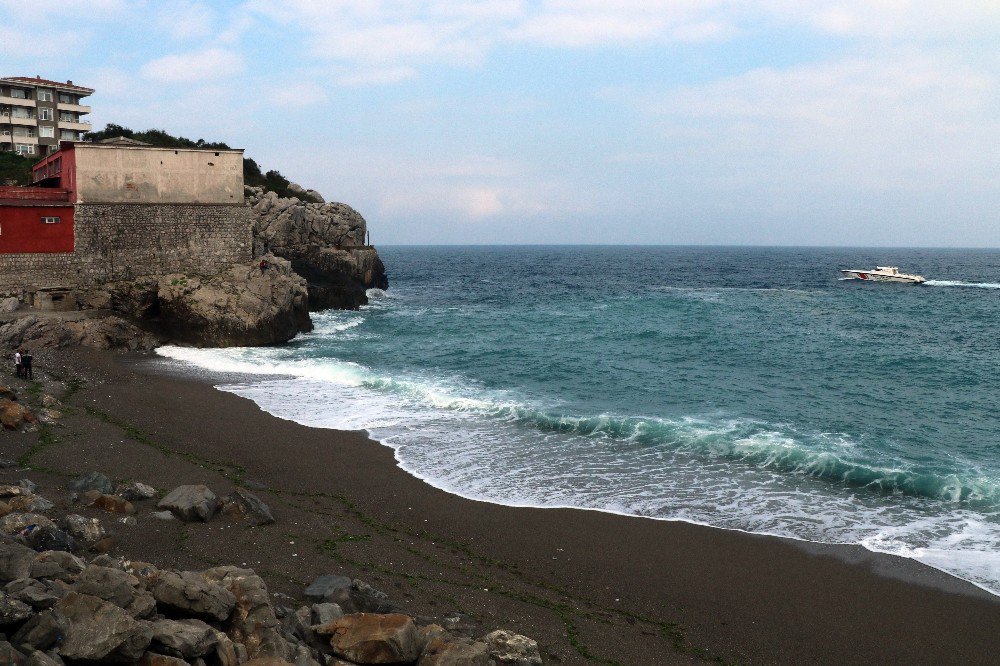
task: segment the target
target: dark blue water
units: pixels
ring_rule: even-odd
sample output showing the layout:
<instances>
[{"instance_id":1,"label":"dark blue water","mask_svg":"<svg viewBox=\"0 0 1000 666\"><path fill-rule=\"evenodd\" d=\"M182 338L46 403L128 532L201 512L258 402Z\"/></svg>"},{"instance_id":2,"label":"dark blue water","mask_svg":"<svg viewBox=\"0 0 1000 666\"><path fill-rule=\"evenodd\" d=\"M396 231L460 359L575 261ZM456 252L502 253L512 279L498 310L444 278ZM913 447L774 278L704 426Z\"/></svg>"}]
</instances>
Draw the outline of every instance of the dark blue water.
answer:
<instances>
[{"instance_id":1,"label":"dark blue water","mask_svg":"<svg viewBox=\"0 0 1000 666\"><path fill-rule=\"evenodd\" d=\"M919 559L1000 591L1000 335L1000 252L959 250L555 247L435 248L382 248L393 288L361 312L320 314L316 332L280 349L215 351L168 350L164 353L220 370L253 370L261 380L229 387L281 416L326 427L364 427L394 448L405 469L455 493L510 504L588 507L822 541L850 542ZM931 280L923 287L839 280L839 268L869 268L890 263Z\"/></svg>"}]
</instances>

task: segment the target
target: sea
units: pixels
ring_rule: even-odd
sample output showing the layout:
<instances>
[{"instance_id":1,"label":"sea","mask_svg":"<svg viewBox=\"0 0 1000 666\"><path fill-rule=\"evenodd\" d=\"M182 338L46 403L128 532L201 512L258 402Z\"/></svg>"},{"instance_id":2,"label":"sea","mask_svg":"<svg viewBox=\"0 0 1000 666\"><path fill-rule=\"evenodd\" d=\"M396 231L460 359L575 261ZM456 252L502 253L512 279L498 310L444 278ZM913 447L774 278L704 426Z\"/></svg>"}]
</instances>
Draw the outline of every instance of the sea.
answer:
<instances>
[{"instance_id":1,"label":"sea","mask_svg":"<svg viewBox=\"0 0 1000 666\"><path fill-rule=\"evenodd\" d=\"M1000 250L828 248L518 246L381 247L392 288L369 292L370 304L358 310L314 313L315 330L279 347L222 349L160 348L169 363L214 376L220 389L251 399L273 415L318 428L362 429L393 450L402 469L451 494L512 506L577 507L827 543L851 544L916 559L1000 595ZM839 270L888 264L929 278L925 285L876 284L842 279Z\"/></svg>"}]
</instances>

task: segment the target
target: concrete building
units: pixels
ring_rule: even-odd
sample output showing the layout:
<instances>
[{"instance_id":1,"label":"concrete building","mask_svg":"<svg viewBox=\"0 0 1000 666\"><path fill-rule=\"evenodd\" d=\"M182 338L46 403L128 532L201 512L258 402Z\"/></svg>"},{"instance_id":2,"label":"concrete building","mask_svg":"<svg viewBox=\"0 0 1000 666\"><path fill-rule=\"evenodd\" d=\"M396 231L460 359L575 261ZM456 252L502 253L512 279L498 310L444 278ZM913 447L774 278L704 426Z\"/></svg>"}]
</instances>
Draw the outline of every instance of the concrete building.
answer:
<instances>
[{"instance_id":1,"label":"concrete building","mask_svg":"<svg viewBox=\"0 0 1000 666\"><path fill-rule=\"evenodd\" d=\"M63 143L60 150L40 161L33 168L33 185L58 187L71 191L73 203L126 203L243 204L243 150L213 150L151 147L135 142L114 141L109 143Z\"/></svg>"},{"instance_id":2,"label":"concrete building","mask_svg":"<svg viewBox=\"0 0 1000 666\"><path fill-rule=\"evenodd\" d=\"M0 77L0 150L17 152L21 154L43 156L56 152L61 141L76 141L81 139L83 133L91 131L92 125L83 117L91 112L92 107L82 104L82 99L94 93L93 89L75 85L70 81L63 83L35 77Z\"/></svg>"}]
</instances>

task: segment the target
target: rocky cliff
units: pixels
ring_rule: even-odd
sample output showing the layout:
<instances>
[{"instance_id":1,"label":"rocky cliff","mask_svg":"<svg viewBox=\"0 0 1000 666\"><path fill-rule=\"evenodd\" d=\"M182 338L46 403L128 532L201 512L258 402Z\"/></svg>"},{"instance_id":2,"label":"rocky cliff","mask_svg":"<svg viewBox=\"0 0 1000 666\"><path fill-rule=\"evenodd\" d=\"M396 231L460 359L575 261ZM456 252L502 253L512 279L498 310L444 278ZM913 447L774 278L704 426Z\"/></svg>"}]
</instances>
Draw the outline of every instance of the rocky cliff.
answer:
<instances>
[{"instance_id":1,"label":"rocky cliff","mask_svg":"<svg viewBox=\"0 0 1000 666\"><path fill-rule=\"evenodd\" d=\"M388 283L384 266L375 249L367 244L367 226L363 217L351 207L341 203L304 201L298 198L282 198L273 192L253 187L246 187L246 198L252 212L255 257L270 252L291 262L293 270L307 280L310 310L319 310L331 308L354 309L368 302L365 291L370 288L387 289ZM302 190L310 198L322 201L319 194L311 190Z\"/></svg>"}]
</instances>

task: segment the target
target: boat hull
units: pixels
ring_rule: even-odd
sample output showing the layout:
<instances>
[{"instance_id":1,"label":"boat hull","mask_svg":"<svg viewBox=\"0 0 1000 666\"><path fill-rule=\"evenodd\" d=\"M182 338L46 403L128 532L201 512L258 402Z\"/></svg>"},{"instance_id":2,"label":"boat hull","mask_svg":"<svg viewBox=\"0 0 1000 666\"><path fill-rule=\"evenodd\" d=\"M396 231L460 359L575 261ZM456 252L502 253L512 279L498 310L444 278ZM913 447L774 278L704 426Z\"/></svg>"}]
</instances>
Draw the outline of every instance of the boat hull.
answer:
<instances>
[{"instance_id":1,"label":"boat hull","mask_svg":"<svg viewBox=\"0 0 1000 666\"><path fill-rule=\"evenodd\" d=\"M878 282L887 282L911 284L921 284L926 281L923 278L900 275L893 275L881 274L877 272L846 270L842 270L842 272L847 278Z\"/></svg>"}]
</instances>

